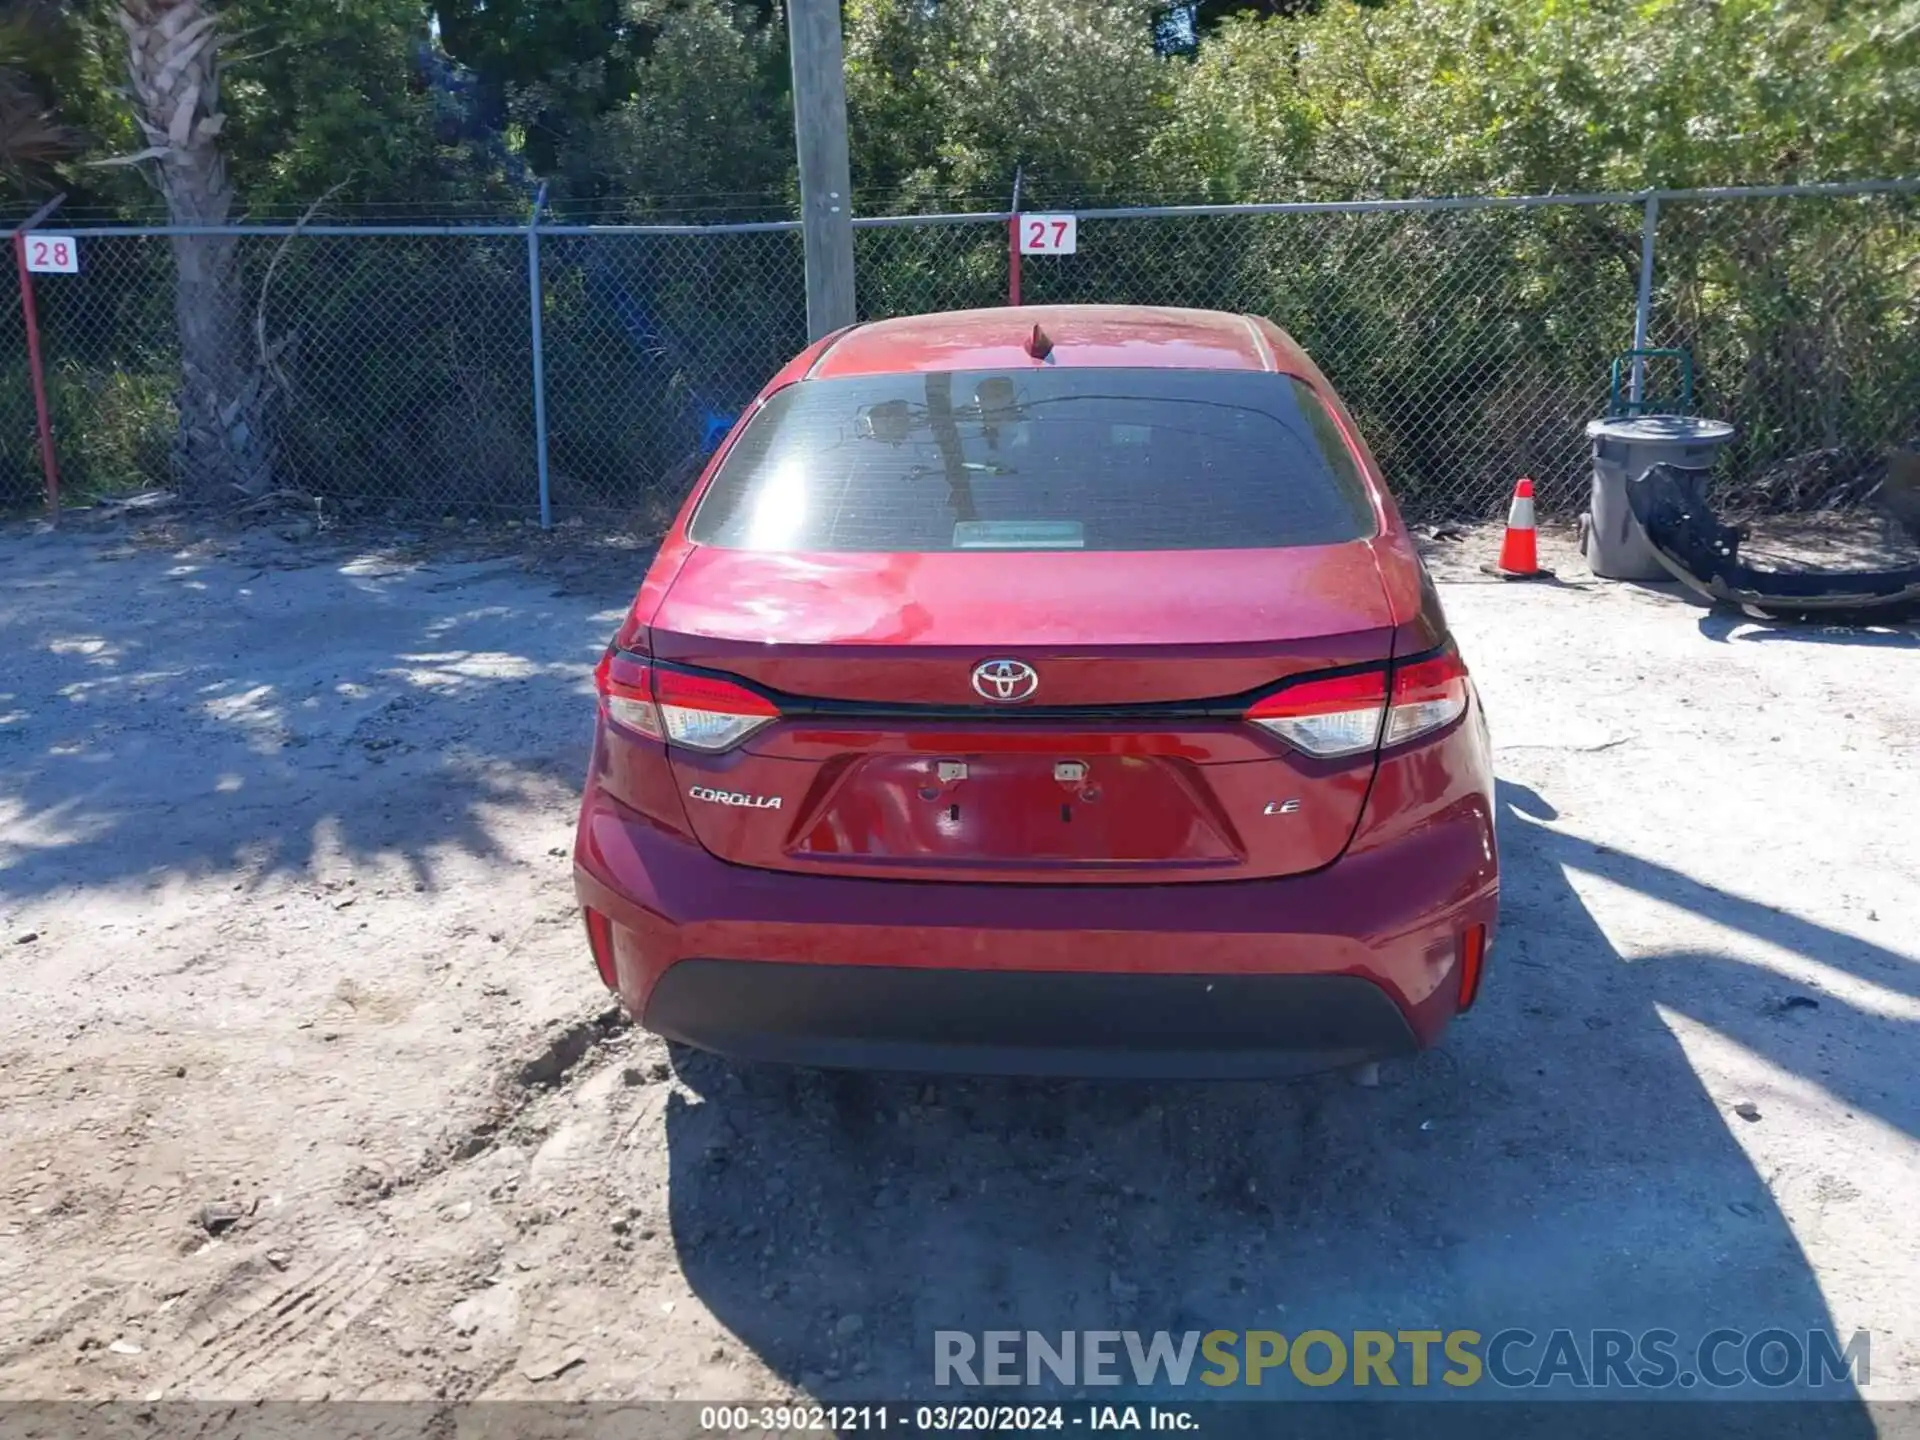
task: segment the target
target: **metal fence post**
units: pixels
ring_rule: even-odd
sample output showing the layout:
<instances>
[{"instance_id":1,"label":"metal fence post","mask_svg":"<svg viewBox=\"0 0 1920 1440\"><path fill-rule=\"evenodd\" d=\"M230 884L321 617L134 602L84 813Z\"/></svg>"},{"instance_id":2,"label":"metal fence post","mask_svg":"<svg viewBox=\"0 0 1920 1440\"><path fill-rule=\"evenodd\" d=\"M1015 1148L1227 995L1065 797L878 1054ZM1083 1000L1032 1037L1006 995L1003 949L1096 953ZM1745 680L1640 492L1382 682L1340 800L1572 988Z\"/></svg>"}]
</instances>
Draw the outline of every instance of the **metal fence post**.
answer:
<instances>
[{"instance_id":1,"label":"metal fence post","mask_svg":"<svg viewBox=\"0 0 1920 1440\"><path fill-rule=\"evenodd\" d=\"M539 223L547 192L545 181L540 184L527 230L527 248L536 457L541 529L550 529L552 524L543 345L543 290L541 274Z\"/></svg>"},{"instance_id":2,"label":"metal fence post","mask_svg":"<svg viewBox=\"0 0 1920 1440\"><path fill-rule=\"evenodd\" d=\"M1651 192L1646 196L1641 242L1641 252L1635 318L1633 348L1638 352L1646 349L1649 335L1655 255L1655 241L1660 201L1659 192ZM1636 409L1644 397L1645 363L1643 355L1635 354L1631 375L1630 400Z\"/></svg>"},{"instance_id":3,"label":"metal fence post","mask_svg":"<svg viewBox=\"0 0 1920 1440\"><path fill-rule=\"evenodd\" d=\"M1008 220L1009 260L1009 306L1016 307L1021 306L1022 262L1019 244L1019 213L1022 179L1022 167L1017 163L1013 185L1011 209Z\"/></svg>"}]
</instances>

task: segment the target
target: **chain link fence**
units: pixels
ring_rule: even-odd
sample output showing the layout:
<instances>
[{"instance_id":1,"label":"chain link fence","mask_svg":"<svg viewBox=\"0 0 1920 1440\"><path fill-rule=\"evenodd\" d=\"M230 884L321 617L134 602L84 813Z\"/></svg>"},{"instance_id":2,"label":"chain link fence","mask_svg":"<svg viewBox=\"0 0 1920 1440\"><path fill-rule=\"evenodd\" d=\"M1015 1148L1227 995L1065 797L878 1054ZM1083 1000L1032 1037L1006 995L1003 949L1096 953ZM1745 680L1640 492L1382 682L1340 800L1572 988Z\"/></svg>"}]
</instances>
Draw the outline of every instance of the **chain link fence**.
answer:
<instances>
[{"instance_id":1,"label":"chain link fence","mask_svg":"<svg viewBox=\"0 0 1920 1440\"><path fill-rule=\"evenodd\" d=\"M1920 197L1892 183L1811 191L1082 212L1076 254L1024 258L1023 301L1186 305L1268 315L1300 339L1353 406L1408 514L1423 518L1498 514L1518 475L1532 475L1546 512L1577 512L1587 490L1586 422L1607 410L1610 362L1635 344L1685 347L1697 362L1697 408L1738 425L1722 479L1729 495L1780 505L1849 504L1870 489L1888 448L1920 438ZM238 227L211 237L123 227L80 232L81 274L34 276L49 400L64 493L82 499L179 484L177 245L231 245L232 282L245 296L245 345L266 389L274 484L351 517L572 519L650 532L669 518L711 447L768 376L805 343L804 271L797 224L741 226ZM1006 303L1009 287L1006 215L863 219L854 231L861 319ZM43 488L17 276L0 299L0 506L34 505ZM1655 365L1648 393L1675 388Z\"/></svg>"},{"instance_id":2,"label":"chain link fence","mask_svg":"<svg viewBox=\"0 0 1920 1440\"><path fill-rule=\"evenodd\" d=\"M1641 217L1637 207L1583 206L1195 214L1146 222L1106 215L1082 220L1077 254L1027 263L1023 294L1034 302L1096 298L1221 308L1269 316L1301 342L1347 400L1407 511L1420 514L1489 514L1505 504L1519 475L1534 477L1543 510L1577 509L1588 450L1582 427L1606 408L1609 360L1632 345Z\"/></svg>"},{"instance_id":3,"label":"chain link fence","mask_svg":"<svg viewBox=\"0 0 1920 1440\"><path fill-rule=\"evenodd\" d=\"M663 526L697 474L698 464L771 375L807 341L801 236L794 228L707 233L604 233L558 235L542 243L544 377L548 418L551 512L560 516L587 515L645 532ZM536 467L521 471L523 504ZM518 304L524 326L527 307L524 276Z\"/></svg>"},{"instance_id":4,"label":"chain link fence","mask_svg":"<svg viewBox=\"0 0 1920 1440\"><path fill-rule=\"evenodd\" d=\"M1734 512L1848 507L1866 496L1884 475L1888 451L1920 441L1920 194L1884 191L1848 197L1776 195L1720 201L1668 200L1659 203L1651 344L1684 348L1695 359L1701 413L1732 420L1738 429L1723 463L1721 504Z\"/></svg>"}]
</instances>

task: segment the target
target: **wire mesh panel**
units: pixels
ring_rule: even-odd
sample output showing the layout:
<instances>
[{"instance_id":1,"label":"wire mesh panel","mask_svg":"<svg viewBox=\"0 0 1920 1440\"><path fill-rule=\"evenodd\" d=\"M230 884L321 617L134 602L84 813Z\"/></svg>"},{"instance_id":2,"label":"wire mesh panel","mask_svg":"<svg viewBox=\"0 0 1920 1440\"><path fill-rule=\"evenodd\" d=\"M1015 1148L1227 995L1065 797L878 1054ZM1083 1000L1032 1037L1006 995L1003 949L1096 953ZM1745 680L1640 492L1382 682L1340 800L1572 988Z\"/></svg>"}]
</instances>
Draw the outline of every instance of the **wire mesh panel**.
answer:
<instances>
[{"instance_id":1,"label":"wire mesh panel","mask_svg":"<svg viewBox=\"0 0 1920 1440\"><path fill-rule=\"evenodd\" d=\"M1799 509L1844 507L1866 497L1884 473L1887 449L1920 441L1920 196L1880 193L1846 197L1796 196L1663 202L1658 217L1653 335L1657 344L1685 347L1695 357L1700 412L1734 422L1737 433L1724 458L1721 500L1732 506Z\"/></svg>"},{"instance_id":2,"label":"wire mesh panel","mask_svg":"<svg viewBox=\"0 0 1920 1440\"><path fill-rule=\"evenodd\" d=\"M807 343L804 256L799 230L716 230L703 234L602 230L543 237L545 363L554 511L609 516L643 529L657 527L677 508L705 456L770 377ZM859 314L865 319L1005 303L1005 231L996 220L855 229Z\"/></svg>"},{"instance_id":3,"label":"wire mesh panel","mask_svg":"<svg viewBox=\"0 0 1920 1440\"><path fill-rule=\"evenodd\" d=\"M219 247L208 266L229 296L218 344L246 387L267 440L268 474L261 489L298 491L349 512L532 510L536 503L524 247L514 236L244 235L87 237L82 244L82 272L37 285L64 488L81 499L170 483L203 492L181 469L179 399L183 382L180 306L204 305L204 296L176 289L177 261L188 246ZM243 503L253 494L206 494L215 503Z\"/></svg>"},{"instance_id":4,"label":"wire mesh panel","mask_svg":"<svg viewBox=\"0 0 1920 1440\"><path fill-rule=\"evenodd\" d=\"M347 509L412 514L534 513L537 501L525 245L517 236L324 236L291 240L268 279L279 241L252 238L245 254L251 287L259 294L277 390L273 416L283 473L292 489L336 499Z\"/></svg>"},{"instance_id":5,"label":"wire mesh panel","mask_svg":"<svg viewBox=\"0 0 1920 1440\"><path fill-rule=\"evenodd\" d=\"M798 230L678 234L658 232L567 234L543 237L545 369L553 499L558 514L607 514L647 529L672 514L697 473L698 464L776 370L807 343L803 256Z\"/></svg>"},{"instance_id":6,"label":"wire mesh panel","mask_svg":"<svg viewBox=\"0 0 1920 1440\"><path fill-rule=\"evenodd\" d=\"M175 429L174 393L179 371L167 240L143 236L83 237L79 242L80 273L33 276L48 400L63 494L78 500L169 484L169 444ZM7 366L19 384L9 384L8 467L23 466L32 489L40 488L34 408L28 376L24 331L16 306L10 316Z\"/></svg>"},{"instance_id":7,"label":"wire mesh panel","mask_svg":"<svg viewBox=\"0 0 1920 1440\"><path fill-rule=\"evenodd\" d=\"M868 319L1005 305L1008 299L1008 239L1004 220L990 218L960 222L928 220L913 224L855 228L854 237L858 303L861 319Z\"/></svg>"},{"instance_id":8,"label":"wire mesh panel","mask_svg":"<svg viewBox=\"0 0 1920 1440\"><path fill-rule=\"evenodd\" d=\"M1494 514L1523 474L1535 478L1543 508L1571 508L1586 486L1588 448L1582 426L1605 408L1609 359L1631 344L1640 226L1638 207L1587 205L1513 209L1250 213L1082 220L1074 256L1029 258L1023 284L1030 301L1120 301L1231 310L1269 317L1303 344L1353 409L1403 506L1415 514Z\"/></svg>"},{"instance_id":9,"label":"wire mesh panel","mask_svg":"<svg viewBox=\"0 0 1920 1440\"><path fill-rule=\"evenodd\" d=\"M17 271L11 252L0 257L5 276L0 277L0 514L37 504L43 492L37 452L36 418L32 398Z\"/></svg>"}]
</instances>

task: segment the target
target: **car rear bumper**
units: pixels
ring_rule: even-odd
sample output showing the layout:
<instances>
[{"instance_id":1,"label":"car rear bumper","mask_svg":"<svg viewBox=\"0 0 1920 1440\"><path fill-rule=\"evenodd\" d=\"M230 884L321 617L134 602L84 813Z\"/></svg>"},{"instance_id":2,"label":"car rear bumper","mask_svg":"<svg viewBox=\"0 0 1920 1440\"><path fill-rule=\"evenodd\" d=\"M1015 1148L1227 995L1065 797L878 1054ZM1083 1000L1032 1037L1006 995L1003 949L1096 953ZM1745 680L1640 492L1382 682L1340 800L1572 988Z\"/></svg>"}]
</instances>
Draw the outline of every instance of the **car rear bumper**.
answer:
<instances>
[{"instance_id":1,"label":"car rear bumper","mask_svg":"<svg viewBox=\"0 0 1920 1440\"><path fill-rule=\"evenodd\" d=\"M875 880L757 870L726 863L589 786L576 844L576 888L583 904L612 922L601 972L636 1017L661 1035L739 1058L828 1066L988 1073L1227 1077L1286 1074L1383 1058L1434 1044L1457 1009L1462 938L1471 925L1494 926L1498 886L1490 801L1481 791L1457 792L1406 828L1313 874L1270 880L1174 885L1021 885Z\"/></svg>"},{"instance_id":2,"label":"car rear bumper","mask_svg":"<svg viewBox=\"0 0 1920 1440\"><path fill-rule=\"evenodd\" d=\"M796 965L777 962L691 959L673 965L655 986L644 1016L647 1026L669 1038L739 1058L839 1068L1147 1078L1234 1079L1304 1072L1412 1052L1418 1043L1403 1013L1378 985L1360 977L1328 975L1217 975L930 969L893 966Z\"/></svg>"}]
</instances>

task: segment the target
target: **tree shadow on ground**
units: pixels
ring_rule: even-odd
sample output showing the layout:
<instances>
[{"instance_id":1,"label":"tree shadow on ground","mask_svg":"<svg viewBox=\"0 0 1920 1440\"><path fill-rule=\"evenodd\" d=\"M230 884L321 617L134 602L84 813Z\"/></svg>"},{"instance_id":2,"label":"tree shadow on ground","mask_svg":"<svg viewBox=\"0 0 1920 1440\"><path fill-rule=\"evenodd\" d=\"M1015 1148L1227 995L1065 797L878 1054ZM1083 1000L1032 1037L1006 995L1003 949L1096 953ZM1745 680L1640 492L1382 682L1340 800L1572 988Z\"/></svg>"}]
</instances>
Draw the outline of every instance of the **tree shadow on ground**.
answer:
<instances>
[{"instance_id":1,"label":"tree shadow on ground","mask_svg":"<svg viewBox=\"0 0 1920 1440\"><path fill-rule=\"evenodd\" d=\"M1625 962L1568 881L1567 870L1593 864L1592 848L1545 827L1546 803L1524 787L1501 786L1505 920L1487 994L1440 1050L1389 1070L1377 1090L1328 1076L1291 1084L1123 1085L796 1074L685 1055L682 1076L701 1098L669 1109L672 1232L690 1285L725 1325L785 1377L833 1398L957 1397L934 1388L935 1332L1003 1330L1386 1330L1674 1330L1687 1373L1697 1341L1714 1328L1816 1330L1833 1323L1807 1259L1763 1181L1656 1005L1729 1027L1744 1044L1899 1124L1913 1117L1897 1086L1818 1053L1759 1004L1760 978L1707 952ZM1698 885L1677 873L1613 852L1601 862L1610 878L1887 981L1899 957ZM1872 1434L1849 1385L1830 1382L1814 1393L1848 1402L1819 1409L1820 1433ZM1822 1001L1818 1019L1838 1031L1887 1022ZM1215 1390L1202 1398L1265 1398L1262 1390ZM1749 1384L1745 1397L1783 1394Z\"/></svg>"},{"instance_id":2,"label":"tree shadow on ground","mask_svg":"<svg viewBox=\"0 0 1920 1440\"><path fill-rule=\"evenodd\" d=\"M433 889L441 858L497 854L488 816L499 808L551 804L557 816L573 806L591 732L590 669L630 592L567 594L524 574L517 565L447 561L419 565L348 553L327 557L250 540L173 552L104 545L96 538L56 535L10 540L0 592L0 641L10 659L0 683L0 896L18 905L52 893L231 873L242 884L339 860L401 862L419 887Z\"/></svg>"}]
</instances>

